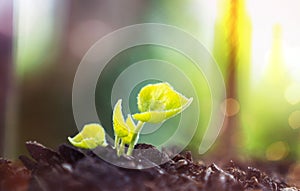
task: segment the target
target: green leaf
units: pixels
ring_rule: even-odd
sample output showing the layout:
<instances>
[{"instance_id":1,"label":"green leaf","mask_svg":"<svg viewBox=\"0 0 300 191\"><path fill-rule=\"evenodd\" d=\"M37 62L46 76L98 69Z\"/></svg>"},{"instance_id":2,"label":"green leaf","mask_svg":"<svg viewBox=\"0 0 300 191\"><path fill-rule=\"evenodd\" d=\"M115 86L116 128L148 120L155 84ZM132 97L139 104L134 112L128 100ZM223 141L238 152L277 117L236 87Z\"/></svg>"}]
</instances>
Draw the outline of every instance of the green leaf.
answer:
<instances>
[{"instance_id":1,"label":"green leaf","mask_svg":"<svg viewBox=\"0 0 300 191\"><path fill-rule=\"evenodd\" d=\"M84 126L82 130L74 137L73 138L69 137L68 138L71 144L77 147L87 149L92 149L97 147L98 146L107 146L107 144L105 136L105 132L102 126L98 124L94 123L90 124L88 124Z\"/></svg>"},{"instance_id":2,"label":"green leaf","mask_svg":"<svg viewBox=\"0 0 300 191\"><path fill-rule=\"evenodd\" d=\"M137 133L138 133L140 132L136 132L136 126L131 117L131 115L128 115L126 121L126 125L128 126L129 130L129 134L125 137L122 138L122 140L125 144L129 144L132 143L133 139L133 135ZM135 145L138 139L138 137L136 137L136 141L135 139L133 144Z\"/></svg>"},{"instance_id":3,"label":"green leaf","mask_svg":"<svg viewBox=\"0 0 300 191\"><path fill-rule=\"evenodd\" d=\"M171 85L167 83L159 83L157 84L150 84L142 88L137 97L138 101L138 108L141 113L134 114L133 117L135 119L143 122L154 123L160 123L167 119L171 118L181 112L189 106L194 98L187 98L173 89Z\"/></svg>"},{"instance_id":4,"label":"green leaf","mask_svg":"<svg viewBox=\"0 0 300 191\"><path fill-rule=\"evenodd\" d=\"M121 103L122 105L122 101L120 98L116 104L114 108L113 115L113 124L114 132L116 137L126 137L129 133L129 128L128 128L123 116L122 112L122 108Z\"/></svg>"}]
</instances>

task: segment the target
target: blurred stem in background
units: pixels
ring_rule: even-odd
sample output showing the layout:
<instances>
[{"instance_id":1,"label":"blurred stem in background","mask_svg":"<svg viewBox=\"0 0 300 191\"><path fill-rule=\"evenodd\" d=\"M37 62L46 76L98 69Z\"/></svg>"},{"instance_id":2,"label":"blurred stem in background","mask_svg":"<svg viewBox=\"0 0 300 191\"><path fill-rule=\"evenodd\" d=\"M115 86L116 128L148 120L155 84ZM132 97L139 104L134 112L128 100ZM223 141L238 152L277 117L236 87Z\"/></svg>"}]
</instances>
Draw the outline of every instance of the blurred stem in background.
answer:
<instances>
[{"instance_id":1,"label":"blurred stem in background","mask_svg":"<svg viewBox=\"0 0 300 191\"><path fill-rule=\"evenodd\" d=\"M10 78L11 78L10 74L12 65L11 66L12 40L10 37L0 34L0 85L1 89L0 90L0 156L3 156L4 152L4 148L5 132L7 110L9 91L9 86L11 82Z\"/></svg>"},{"instance_id":2,"label":"blurred stem in background","mask_svg":"<svg viewBox=\"0 0 300 191\"><path fill-rule=\"evenodd\" d=\"M219 9L215 29L215 37L213 53L223 73L225 80L227 91L227 98L224 102L224 106L225 122L217 146L218 152L214 152L221 156L232 156L236 154L239 144L239 137L241 133L239 119L240 121L240 104L243 100L244 96L249 88L250 51L251 43L251 23L246 11L244 0L219 0L218 9ZM219 146L221 145L227 145L225 146Z\"/></svg>"},{"instance_id":3,"label":"blurred stem in background","mask_svg":"<svg viewBox=\"0 0 300 191\"><path fill-rule=\"evenodd\" d=\"M58 136L53 136L51 132L56 128L60 128L58 120L54 115L63 109L57 109L58 105L64 105L59 102L61 97L57 96L61 92L59 88L62 84L62 79L57 78L57 71L60 71L61 66L55 62L61 49L60 42L61 35L64 28L62 24L65 18L61 13L66 11L64 5L65 1L59 2L56 0L45 0L41 1L29 0L25 1L19 0L14 0L13 8L14 14L14 62L15 66L14 71L16 75L16 90L13 101L18 105L12 105L11 109L15 110L15 116L9 117L9 122L14 124L7 129L6 139L6 143L7 150L6 155L10 158L14 158L20 153L24 153L24 142L30 140L44 140L50 144Z\"/></svg>"},{"instance_id":4,"label":"blurred stem in background","mask_svg":"<svg viewBox=\"0 0 300 191\"><path fill-rule=\"evenodd\" d=\"M12 52L13 47L12 36L12 27L13 19L12 12L13 14L12 7L12 0L5 0L0 2L0 157L4 155L4 145L6 132L5 132L7 112L8 105L10 98L10 94L12 79L12 74L11 76L12 68Z\"/></svg>"},{"instance_id":5,"label":"blurred stem in background","mask_svg":"<svg viewBox=\"0 0 300 191\"><path fill-rule=\"evenodd\" d=\"M5 9L9 15L5 18L11 20L4 22L10 25L5 28L10 28L11 34L7 37L1 37L0 47L1 45L0 61L1 77L0 83L1 90L0 94L4 94L0 96L1 107L0 114L1 144L2 151L1 154L8 158L16 158L19 147L18 143L22 135L20 135L21 129L19 125L18 115L19 105L16 104L21 96L19 95L20 91L16 86L20 86L24 72L33 68L37 69L36 65L41 63L41 58L46 55L42 54L45 49L45 39L49 40L50 26L48 21L41 23L37 22L44 17L42 14L49 19L53 19L52 15L46 15L48 12L44 9L35 9L37 4L43 4L47 9L51 9L51 5L45 1L39 3L35 1L8 0L9 4L9 9ZM37 13L42 13L38 15Z\"/></svg>"}]
</instances>

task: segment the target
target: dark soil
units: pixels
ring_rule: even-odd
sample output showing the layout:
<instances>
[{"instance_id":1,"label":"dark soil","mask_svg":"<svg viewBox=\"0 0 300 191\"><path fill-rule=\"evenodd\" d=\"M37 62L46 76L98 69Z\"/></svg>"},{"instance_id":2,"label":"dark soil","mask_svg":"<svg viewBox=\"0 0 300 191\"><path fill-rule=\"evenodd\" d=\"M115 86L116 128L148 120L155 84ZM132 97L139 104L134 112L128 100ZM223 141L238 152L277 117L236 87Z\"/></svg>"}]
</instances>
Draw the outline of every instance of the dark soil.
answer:
<instances>
[{"instance_id":1,"label":"dark soil","mask_svg":"<svg viewBox=\"0 0 300 191\"><path fill-rule=\"evenodd\" d=\"M23 166L22 164L17 162L13 163L4 159L0 158L0 191L23 191L28 190L28 183L31 177L30 171Z\"/></svg>"},{"instance_id":2,"label":"dark soil","mask_svg":"<svg viewBox=\"0 0 300 191\"><path fill-rule=\"evenodd\" d=\"M157 165L151 168L141 169L146 166L152 165L160 158L168 159L167 152L160 152L150 145L142 144L137 145L138 148L149 148L156 152L157 159L151 160L145 158L144 153L135 153L133 157L121 157L121 163L132 166L137 169L129 169L121 168L104 161L92 152L88 150L81 150L65 144L61 145L56 152L36 142L28 142L26 145L30 154L32 159L25 156L20 156L20 159L23 163L25 167L19 165L15 166L11 163L4 160L0 160L0 191L21 191L25 190L34 191L85 191L149 191L154 190L169 191L190 191L203 190L220 191L224 190L229 191L250 190L261 191L295 191L299 189L287 184L279 176L268 175L256 168L250 167L241 167L244 165L237 165L230 160L227 165L220 167L215 164L206 165L201 161L193 161L191 152L183 152L177 155L166 163L162 165ZM100 152L113 158L117 157L114 150L109 146L105 148L98 148Z\"/></svg>"}]
</instances>

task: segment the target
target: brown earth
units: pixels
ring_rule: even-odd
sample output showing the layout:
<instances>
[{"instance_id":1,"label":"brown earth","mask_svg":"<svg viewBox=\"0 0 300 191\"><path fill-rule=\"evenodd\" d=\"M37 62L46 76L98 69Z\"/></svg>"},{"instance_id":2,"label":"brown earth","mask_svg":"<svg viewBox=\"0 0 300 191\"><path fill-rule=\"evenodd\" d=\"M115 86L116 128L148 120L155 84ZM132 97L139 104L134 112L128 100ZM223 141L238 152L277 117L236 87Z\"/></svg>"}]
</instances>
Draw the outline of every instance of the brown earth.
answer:
<instances>
[{"instance_id":1,"label":"brown earth","mask_svg":"<svg viewBox=\"0 0 300 191\"><path fill-rule=\"evenodd\" d=\"M36 142L27 142L26 146L32 158L25 156L20 156L20 159L24 165L18 162L11 162L0 158L0 191L80 191L143 191L159 190L162 191L190 191L203 190L220 191L224 190L229 191L237 191L241 190L250 191L293 191L300 190L295 187L286 183L288 178L291 179L292 173L285 175L281 175L274 171L268 174L257 168L249 167L245 164L238 163L238 165L231 161L224 165L219 166L214 163L207 165L202 161L194 161L190 151L185 151L177 155L164 164L145 169L142 167L152 165L162 159L168 159L168 152L160 152L150 145L142 144L137 145L136 148L143 149L149 149L153 151L155 157L150 160L149 157L145 158L145 152L134 153L133 157L121 156L120 162L137 169L127 169L116 166L104 161L92 152L88 150L81 150L65 144L59 146L58 151L54 151ZM97 148L103 154L116 159L116 151L109 146L105 148ZM263 169L263 165L258 166Z\"/></svg>"}]
</instances>

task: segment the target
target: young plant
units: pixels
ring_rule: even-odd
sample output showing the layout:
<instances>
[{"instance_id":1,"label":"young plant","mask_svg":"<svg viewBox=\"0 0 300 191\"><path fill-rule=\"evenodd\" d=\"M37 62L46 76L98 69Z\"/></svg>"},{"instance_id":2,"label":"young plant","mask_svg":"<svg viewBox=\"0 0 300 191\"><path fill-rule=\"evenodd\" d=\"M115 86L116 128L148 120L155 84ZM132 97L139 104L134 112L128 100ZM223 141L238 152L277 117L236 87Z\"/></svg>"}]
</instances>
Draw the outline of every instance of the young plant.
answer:
<instances>
[{"instance_id":1,"label":"young plant","mask_svg":"<svg viewBox=\"0 0 300 191\"><path fill-rule=\"evenodd\" d=\"M128 144L127 155L131 155L134 148L138 140L140 132L145 122L146 123L160 123L176 115L181 112L189 106L192 102L192 98L189 99L184 96L173 89L171 85L167 83L159 83L155 84L151 84L147 85L141 89L137 97L139 113L134 114L132 117L139 122L135 125L130 116L127 119L125 123L121 109L117 104L121 104L121 99L117 102L114 113L116 112L120 115L119 120L123 119L122 125L124 124L123 128L129 131L128 135L121 139L120 147L119 148L118 153L123 153L124 144ZM127 141L122 141L125 139Z\"/></svg>"},{"instance_id":2,"label":"young plant","mask_svg":"<svg viewBox=\"0 0 300 191\"><path fill-rule=\"evenodd\" d=\"M121 155L124 153L125 145L132 135L132 133L130 132L134 131L135 127L135 125L131 118L129 114L126 121L125 122L122 112L122 99L118 100L114 108L113 113L113 125L115 136L115 142L114 147L117 151L118 156L119 155Z\"/></svg>"},{"instance_id":3,"label":"young plant","mask_svg":"<svg viewBox=\"0 0 300 191\"><path fill-rule=\"evenodd\" d=\"M140 91L138 95L137 100L138 108L140 112L133 115L128 114L125 122L122 111L122 99L118 100L114 108L113 113L113 125L115 137L115 143L114 148L116 149L119 156L125 153L125 145L128 145L127 155L131 155L134 148L139 138L139 135L144 124L147 123L161 123L170 118L180 113L188 107L192 103L193 98L187 98L178 92L174 90L170 84L166 83L158 83L156 84L150 84L143 87ZM105 133L102 126L96 124L92 124L102 128L92 129L94 128L85 128L77 135L73 138L69 138L69 141L75 146L83 148L88 148L92 149L98 146L106 146ZM101 137L102 143L100 140L99 134L97 138L96 137L95 131L101 131L103 136ZM138 121L136 125L132 118L132 117Z\"/></svg>"},{"instance_id":4,"label":"young plant","mask_svg":"<svg viewBox=\"0 0 300 191\"><path fill-rule=\"evenodd\" d=\"M139 121L137 125L133 122L131 115L128 115L126 121L124 120L121 105L122 101L120 98L116 104L114 108L113 115L113 123L115 135L115 147L117 151L118 155L122 155L124 153L125 145L125 144L129 145L127 152L127 155L131 155L135 144L136 144L139 136L139 134L144 123Z\"/></svg>"},{"instance_id":5,"label":"young plant","mask_svg":"<svg viewBox=\"0 0 300 191\"><path fill-rule=\"evenodd\" d=\"M73 138L69 137L68 136L68 140L70 141L70 143L77 147L87 149L91 149L95 148L99 146L107 146L107 144L105 136L105 132L102 126L98 124L92 123L94 124L89 124L85 125L81 131L75 136Z\"/></svg>"}]
</instances>

